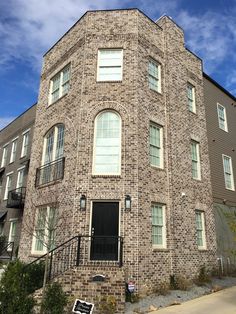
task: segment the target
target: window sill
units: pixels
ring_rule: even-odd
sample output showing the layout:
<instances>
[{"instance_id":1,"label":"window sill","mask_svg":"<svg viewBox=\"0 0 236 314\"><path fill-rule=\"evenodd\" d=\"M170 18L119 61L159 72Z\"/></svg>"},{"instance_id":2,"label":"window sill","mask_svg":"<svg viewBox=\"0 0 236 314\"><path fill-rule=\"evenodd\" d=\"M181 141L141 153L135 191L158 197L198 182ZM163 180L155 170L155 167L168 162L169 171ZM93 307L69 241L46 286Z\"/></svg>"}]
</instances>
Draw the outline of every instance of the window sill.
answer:
<instances>
[{"instance_id":1,"label":"window sill","mask_svg":"<svg viewBox=\"0 0 236 314\"><path fill-rule=\"evenodd\" d=\"M62 96L53 102L52 103L48 103L48 107L49 107L55 104L61 100L66 96L68 95L68 92L66 93Z\"/></svg>"},{"instance_id":2,"label":"window sill","mask_svg":"<svg viewBox=\"0 0 236 314\"><path fill-rule=\"evenodd\" d=\"M61 183L63 179L58 179L60 180L53 181L43 184L40 185L35 188L39 189L43 188L54 185L55 184Z\"/></svg>"},{"instance_id":3,"label":"window sill","mask_svg":"<svg viewBox=\"0 0 236 314\"><path fill-rule=\"evenodd\" d=\"M228 191L236 192L235 191L235 189L226 188L226 187L224 188Z\"/></svg>"},{"instance_id":4,"label":"window sill","mask_svg":"<svg viewBox=\"0 0 236 314\"><path fill-rule=\"evenodd\" d=\"M116 80L112 81L114 80L102 81L98 80L95 82L100 83L122 83L123 80Z\"/></svg>"},{"instance_id":5,"label":"window sill","mask_svg":"<svg viewBox=\"0 0 236 314\"><path fill-rule=\"evenodd\" d=\"M159 95L163 96L163 93L160 91L153 89L149 87L149 91L150 90L154 92Z\"/></svg>"},{"instance_id":6,"label":"window sill","mask_svg":"<svg viewBox=\"0 0 236 314\"><path fill-rule=\"evenodd\" d=\"M199 248L198 246L198 250L201 252L207 252L209 250L206 248Z\"/></svg>"},{"instance_id":7,"label":"window sill","mask_svg":"<svg viewBox=\"0 0 236 314\"><path fill-rule=\"evenodd\" d=\"M196 110L195 112L190 110L188 110L190 114L192 114L196 116L197 116Z\"/></svg>"},{"instance_id":8,"label":"window sill","mask_svg":"<svg viewBox=\"0 0 236 314\"><path fill-rule=\"evenodd\" d=\"M194 178L192 177L193 180L197 182L201 182L203 180L200 178Z\"/></svg>"},{"instance_id":9,"label":"window sill","mask_svg":"<svg viewBox=\"0 0 236 314\"><path fill-rule=\"evenodd\" d=\"M40 253L36 253L30 252L32 253L28 256L31 258L31 257L36 258L38 258L46 254L45 252Z\"/></svg>"},{"instance_id":10,"label":"window sill","mask_svg":"<svg viewBox=\"0 0 236 314\"><path fill-rule=\"evenodd\" d=\"M165 170L164 167L160 167L153 165L150 164L151 168L158 170L164 171Z\"/></svg>"},{"instance_id":11,"label":"window sill","mask_svg":"<svg viewBox=\"0 0 236 314\"><path fill-rule=\"evenodd\" d=\"M115 175L109 174L111 175L107 174L94 174L93 173L92 178L121 178L121 175Z\"/></svg>"},{"instance_id":12,"label":"window sill","mask_svg":"<svg viewBox=\"0 0 236 314\"><path fill-rule=\"evenodd\" d=\"M168 252L171 251L167 248L162 247L164 248L159 247L161 248L156 247L152 247L152 251L154 252L158 252L156 251L161 252Z\"/></svg>"}]
</instances>

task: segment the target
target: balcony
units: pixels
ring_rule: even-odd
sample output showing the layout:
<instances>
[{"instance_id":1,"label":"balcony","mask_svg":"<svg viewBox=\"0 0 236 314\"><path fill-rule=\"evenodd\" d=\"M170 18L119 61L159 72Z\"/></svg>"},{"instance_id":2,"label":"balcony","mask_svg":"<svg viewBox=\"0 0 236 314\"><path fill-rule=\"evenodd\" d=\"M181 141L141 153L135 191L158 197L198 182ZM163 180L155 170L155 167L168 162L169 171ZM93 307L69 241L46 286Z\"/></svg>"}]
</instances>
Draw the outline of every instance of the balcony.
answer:
<instances>
[{"instance_id":1,"label":"balcony","mask_svg":"<svg viewBox=\"0 0 236 314\"><path fill-rule=\"evenodd\" d=\"M25 187L21 187L14 190L9 191L8 196L7 203L6 207L9 208L23 208L24 206L25 199L26 189Z\"/></svg>"},{"instance_id":2,"label":"balcony","mask_svg":"<svg viewBox=\"0 0 236 314\"><path fill-rule=\"evenodd\" d=\"M63 179L64 175L64 170L65 158L63 157L38 168L37 167L36 174L36 178L35 185L36 187Z\"/></svg>"}]
</instances>

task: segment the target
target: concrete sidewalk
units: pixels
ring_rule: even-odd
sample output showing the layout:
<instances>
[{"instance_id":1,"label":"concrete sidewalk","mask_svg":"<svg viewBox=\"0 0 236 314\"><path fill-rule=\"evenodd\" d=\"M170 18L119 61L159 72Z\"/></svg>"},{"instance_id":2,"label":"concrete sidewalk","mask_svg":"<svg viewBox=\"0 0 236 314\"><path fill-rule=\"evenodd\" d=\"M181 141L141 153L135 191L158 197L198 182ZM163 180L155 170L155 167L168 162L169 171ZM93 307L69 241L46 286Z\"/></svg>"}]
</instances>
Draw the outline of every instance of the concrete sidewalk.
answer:
<instances>
[{"instance_id":1,"label":"concrete sidewalk","mask_svg":"<svg viewBox=\"0 0 236 314\"><path fill-rule=\"evenodd\" d=\"M212 294L208 295L183 303L180 305L176 305L155 311L149 312L149 314L236 314L236 286L233 287L228 288Z\"/></svg>"}]
</instances>

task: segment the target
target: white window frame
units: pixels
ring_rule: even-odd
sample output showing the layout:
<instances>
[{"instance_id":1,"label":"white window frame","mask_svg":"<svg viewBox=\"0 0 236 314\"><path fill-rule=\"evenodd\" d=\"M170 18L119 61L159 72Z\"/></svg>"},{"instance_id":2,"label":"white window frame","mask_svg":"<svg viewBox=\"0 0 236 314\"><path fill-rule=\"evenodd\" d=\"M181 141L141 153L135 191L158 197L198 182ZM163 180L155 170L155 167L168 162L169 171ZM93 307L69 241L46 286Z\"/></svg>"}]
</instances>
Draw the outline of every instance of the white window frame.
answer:
<instances>
[{"instance_id":1,"label":"white window frame","mask_svg":"<svg viewBox=\"0 0 236 314\"><path fill-rule=\"evenodd\" d=\"M27 155L29 146L29 141L30 129L29 129L27 130L26 130L22 133L23 137L22 145L21 154L21 158ZM26 135L27 137L27 146L26 143Z\"/></svg>"},{"instance_id":2,"label":"white window frame","mask_svg":"<svg viewBox=\"0 0 236 314\"><path fill-rule=\"evenodd\" d=\"M7 173L6 176L6 182L4 196L4 200L7 200L8 199L8 195L9 191L13 190L12 189L12 179L13 172L9 172L11 173ZM11 182L10 186L9 184L9 180L11 180L10 182Z\"/></svg>"},{"instance_id":3,"label":"white window frame","mask_svg":"<svg viewBox=\"0 0 236 314\"><path fill-rule=\"evenodd\" d=\"M3 150L1 164L1 169L3 166L4 168L7 163L8 148L9 143L8 143L3 146Z\"/></svg>"},{"instance_id":4,"label":"white window frame","mask_svg":"<svg viewBox=\"0 0 236 314\"><path fill-rule=\"evenodd\" d=\"M148 84L150 89L155 91L159 93L161 93L161 64L157 61L152 58L149 58L148 65ZM155 76L151 73L150 72L150 63L152 63L155 67L156 65L158 75L156 76ZM150 78L154 79L157 83L157 88L156 86L154 89L153 84L150 83Z\"/></svg>"},{"instance_id":5,"label":"white window frame","mask_svg":"<svg viewBox=\"0 0 236 314\"><path fill-rule=\"evenodd\" d=\"M23 187L24 178L25 172L24 174L25 168L25 166L23 166L17 169L17 180L16 189ZM20 179L21 173L23 177L22 178L22 184L20 184Z\"/></svg>"},{"instance_id":6,"label":"white window frame","mask_svg":"<svg viewBox=\"0 0 236 314\"><path fill-rule=\"evenodd\" d=\"M71 70L71 64L69 63L53 76L50 80L50 84L49 101L49 105L53 104L54 103L60 99L62 97L68 93L70 88ZM52 98L53 92L53 87L54 81L57 76L60 76L59 81L58 94L58 98L57 98L53 100L53 96ZM64 83L63 80L64 71L68 68L69 70L69 76L68 78ZM63 85L67 84L68 82L69 86L66 92L63 93Z\"/></svg>"},{"instance_id":7,"label":"white window frame","mask_svg":"<svg viewBox=\"0 0 236 314\"><path fill-rule=\"evenodd\" d=\"M38 227L37 229L38 220L39 210L46 210L45 222L45 226L44 228L40 228L44 232L43 236L44 240L43 240L45 243L49 234L49 230L47 228L46 224L49 223L49 220L48 220L50 213L51 208L54 208L57 213L58 209L56 206L52 205L45 205L45 206L37 208L36 213L33 237L32 242L31 253L35 255L41 255L46 253L47 251L46 245L42 244L42 250L37 250L35 249L36 241L40 239L36 236L36 230L39 229ZM53 237L55 241L55 236L56 226L57 222L55 222L55 227L53 231L54 233ZM53 246L55 246L55 243L54 241Z\"/></svg>"},{"instance_id":8,"label":"white window frame","mask_svg":"<svg viewBox=\"0 0 236 314\"><path fill-rule=\"evenodd\" d=\"M152 241L152 245L153 249L164 249L167 247L166 232L166 207L164 204L156 203L152 203L151 206L151 227L152 233L151 231ZM163 217L162 225L154 224L153 221L153 207L155 207L156 206L161 207L162 209L162 219ZM162 244L155 244L153 240L153 228L156 227L161 227L162 229Z\"/></svg>"},{"instance_id":9,"label":"white window frame","mask_svg":"<svg viewBox=\"0 0 236 314\"><path fill-rule=\"evenodd\" d=\"M195 88L192 84L188 82L187 85L187 92L188 104L188 108L190 112L195 113L196 113L196 105L195 92ZM191 90L192 98L189 97L189 90Z\"/></svg>"},{"instance_id":10,"label":"white window frame","mask_svg":"<svg viewBox=\"0 0 236 314\"><path fill-rule=\"evenodd\" d=\"M98 49L98 53L97 70L97 82L107 82L118 81L118 82L123 80L123 49L121 48L100 48L102 49ZM102 51L113 51L120 52L120 62L116 64L112 64L106 65L101 66L101 55ZM101 79L100 74L100 70L102 67L105 68L120 68L120 78L118 79L114 79L110 78L109 80Z\"/></svg>"},{"instance_id":11,"label":"white window frame","mask_svg":"<svg viewBox=\"0 0 236 314\"><path fill-rule=\"evenodd\" d=\"M205 213L203 211L196 209L195 212L196 229L197 237L197 241L198 249L201 250L206 250L207 246L206 245L206 238L205 221ZM199 245L198 240L198 233L201 232L202 245ZM198 214L200 217L201 226L199 229L197 222L197 218Z\"/></svg>"},{"instance_id":12,"label":"white window frame","mask_svg":"<svg viewBox=\"0 0 236 314\"><path fill-rule=\"evenodd\" d=\"M222 154L223 168L224 173L225 187L228 190L235 191L235 187L234 178L232 162L232 158L229 156ZM227 172L224 165L224 159L228 159L229 161L230 169L230 173ZM231 188L229 188L227 187L226 174L230 175L231 181Z\"/></svg>"},{"instance_id":13,"label":"white window frame","mask_svg":"<svg viewBox=\"0 0 236 314\"><path fill-rule=\"evenodd\" d=\"M156 123L152 121L150 121L149 126L149 155L150 165L154 167L163 169L164 162L163 161L163 127ZM151 143L151 127L153 127L157 129L159 129L160 139L160 147ZM160 165L156 165L151 162L151 147L156 147L159 151Z\"/></svg>"},{"instance_id":14,"label":"white window frame","mask_svg":"<svg viewBox=\"0 0 236 314\"><path fill-rule=\"evenodd\" d=\"M17 146L18 137L17 137L13 139L12 142L11 153L10 158L10 162L8 163L12 163L16 160Z\"/></svg>"},{"instance_id":15,"label":"white window frame","mask_svg":"<svg viewBox=\"0 0 236 314\"><path fill-rule=\"evenodd\" d=\"M64 154L64 148L65 132L65 128L64 124L57 124L48 131L44 137L43 150L41 165L45 165L46 152L47 144L47 136L49 133L50 132L54 130L53 141L52 159L49 163L50 163L56 160L57 145L58 135L59 134L58 130L60 126L63 126L64 128L63 145L63 156Z\"/></svg>"},{"instance_id":16,"label":"white window frame","mask_svg":"<svg viewBox=\"0 0 236 314\"><path fill-rule=\"evenodd\" d=\"M217 104L217 110L218 120L219 128L224 131L227 132L228 132L228 126L227 121L226 108L222 105L218 103ZM220 108L223 109L223 114L224 116L222 120L222 117L220 115ZM221 122L222 122L224 126L222 128Z\"/></svg>"},{"instance_id":17,"label":"white window frame","mask_svg":"<svg viewBox=\"0 0 236 314\"><path fill-rule=\"evenodd\" d=\"M191 142L191 169L193 169L193 163L196 163L197 165L197 177L194 177L193 174L193 170L192 173L192 178L196 180L201 180L201 173L200 156L200 143L192 139ZM195 160L193 160L192 151L192 144L195 144L196 146L197 159Z\"/></svg>"},{"instance_id":18,"label":"white window frame","mask_svg":"<svg viewBox=\"0 0 236 314\"><path fill-rule=\"evenodd\" d=\"M17 223L18 219L17 218L13 218L9 220L10 224L9 234L8 239L8 243L15 242L16 235L17 233L16 231L17 227ZM7 249L7 251L12 251L13 246L9 246ZM13 224L15 227L14 231L15 233L13 236L12 232L13 234Z\"/></svg>"},{"instance_id":19,"label":"white window frame","mask_svg":"<svg viewBox=\"0 0 236 314\"><path fill-rule=\"evenodd\" d=\"M117 112L113 110L105 110L107 111L103 111L100 113L95 117L94 130L94 134L93 153L93 159L92 174L95 175L101 176L106 175L117 176L121 175L121 160L122 142L122 121L121 117L118 112ZM110 112L116 114L119 118L120 137L119 140L120 145L119 152L119 158L118 162L119 164L119 168L117 173L105 172L97 172L95 171L96 159L97 154L96 153L97 147L96 143L97 133L97 121L100 115L105 114L103 113Z\"/></svg>"}]
</instances>

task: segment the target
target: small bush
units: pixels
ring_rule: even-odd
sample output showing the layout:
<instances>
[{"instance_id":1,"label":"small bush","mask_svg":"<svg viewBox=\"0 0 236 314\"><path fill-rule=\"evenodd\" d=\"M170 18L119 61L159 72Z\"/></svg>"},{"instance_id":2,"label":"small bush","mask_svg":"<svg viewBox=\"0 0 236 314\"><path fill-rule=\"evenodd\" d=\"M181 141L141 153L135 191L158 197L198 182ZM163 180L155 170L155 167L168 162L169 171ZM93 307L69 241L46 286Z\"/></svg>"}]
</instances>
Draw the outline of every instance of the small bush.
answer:
<instances>
[{"instance_id":1,"label":"small bush","mask_svg":"<svg viewBox=\"0 0 236 314\"><path fill-rule=\"evenodd\" d=\"M46 287L44 299L41 306L42 312L44 314L63 314L64 312L64 308L67 304L67 298L65 294L62 289L61 285L58 283L52 283Z\"/></svg>"},{"instance_id":2,"label":"small bush","mask_svg":"<svg viewBox=\"0 0 236 314\"><path fill-rule=\"evenodd\" d=\"M116 312L117 306L117 302L115 297L113 296L102 296L99 300L99 313L102 314L114 314Z\"/></svg>"},{"instance_id":3,"label":"small bush","mask_svg":"<svg viewBox=\"0 0 236 314\"><path fill-rule=\"evenodd\" d=\"M175 276L176 275L170 275L170 289L173 290L177 290L178 289L177 280Z\"/></svg>"},{"instance_id":4,"label":"small bush","mask_svg":"<svg viewBox=\"0 0 236 314\"><path fill-rule=\"evenodd\" d=\"M181 275L179 275L176 277L177 285L178 289L184 291L185 291L189 290L192 284L192 282L188 279L185 277Z\"/></svg>"},{"instance_id":5,"label":"small bush","mask_svg":"<svg viewBox=\"0 0 236 314\"><path fill-rule=\"evenodd\" d=\"M207 271L205 266L202 266L199 271L198 277L197 277L195 281L194 281L196 285L201 286L205 285L206 284L211 282L211 278L209 272Z\"/></svg>"},{"instance_id":6,"label":"small bush","mask_svg":"<svg viewBox=\"0 0 236 314\"><path fill-rule=\"evenodd\" d=\"M17 313L18 314L29 314L33 313L33 307L35 303L32 297L28 295L28 293L23 287L23 276L22 276L24 264L17 260L9 263L5 271L2 276L0 283L0 312L2 313L13 314Z\"/></svg>"},{"instance_id":7,"label":"small bush","mask_svg":"<svg viewBox=\"0 0 236 314\"><path fill-rule=\"evenodd\" d=\"M168 294L170 289L170 285L166 282L161 282L161 284L160 282L154 290L154 294L155 293L159 295L163 295L164 296Z\"/></svg>"}]
</instances>

